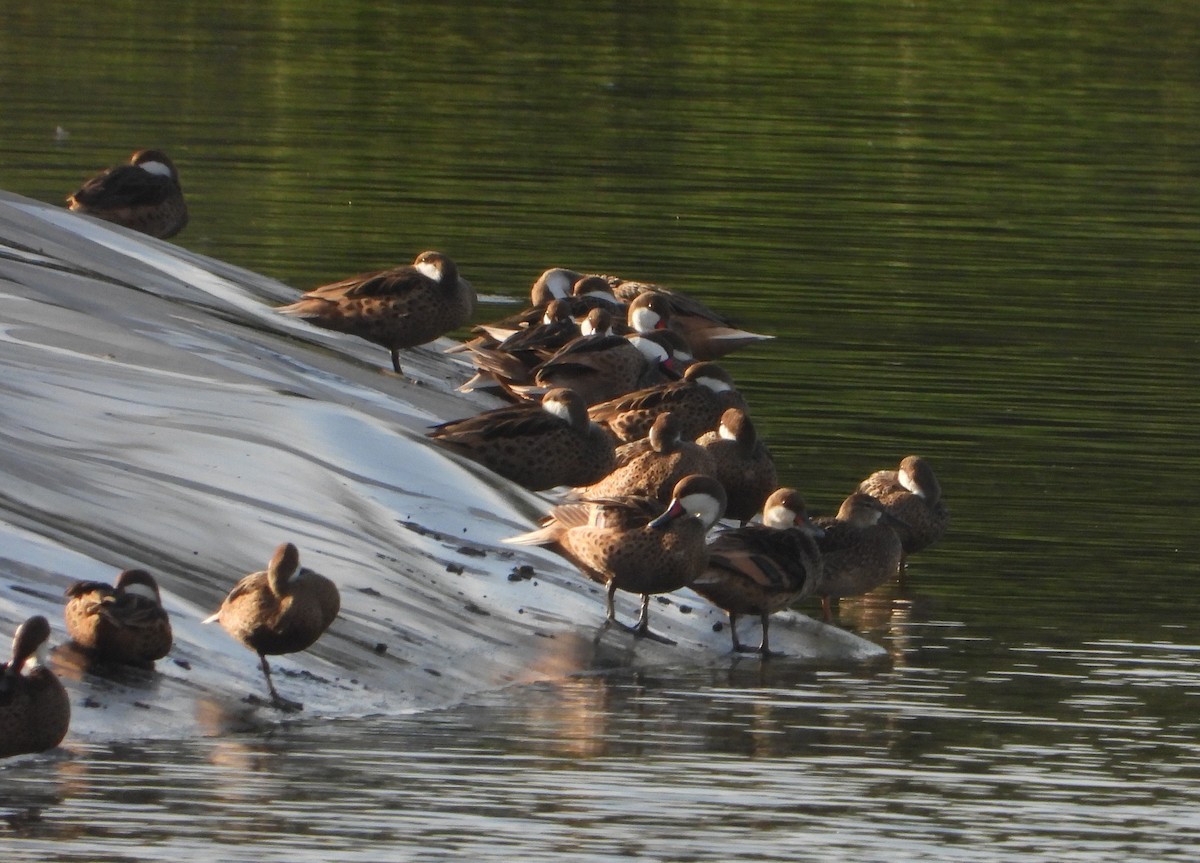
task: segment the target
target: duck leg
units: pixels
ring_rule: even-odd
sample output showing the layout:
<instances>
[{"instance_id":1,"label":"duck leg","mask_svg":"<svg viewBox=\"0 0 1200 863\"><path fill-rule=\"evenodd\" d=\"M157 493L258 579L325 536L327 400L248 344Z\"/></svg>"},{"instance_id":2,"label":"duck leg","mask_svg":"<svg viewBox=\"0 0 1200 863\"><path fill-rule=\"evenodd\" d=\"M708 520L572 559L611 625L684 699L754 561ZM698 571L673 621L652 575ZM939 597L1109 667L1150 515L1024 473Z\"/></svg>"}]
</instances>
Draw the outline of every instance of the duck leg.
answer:
<instances>
[{"instance_id":1,"label":"duck leg","mask_svg":"<svg viewBox=\"0 0 1200 863\"><path fill-rule=\"evenodd\" d=\"M637 624L632 630L635 636L642 638L647 638L668 645L675 645L677 642L649 630L649 606L651 598L649 594L642 594L641 610Z\"/></svg>"},{"instance_id":2,"label":"duck leg","mask_svg":"<svg viewBox=\"0 0 1200 863\"><path fill-rule=\"evenodd\" d=\"M750 649L741 642L736 629L738 614L729 610L728 616L732 642L734 652L746 652Z\"/></svg>"},{"instance_id":3,"label":"duck leg","mask_svg":"<svg viewBox=\"0 0 1200 863\"><path fill-rule=\"evenodd\" d=\"M761 641L757 651L762 657L779 656L783 654L770 651L768 642L770 614L765 612L760 615L762 635Z\"/></svg>"},{"instance_id":4,"label":"duck leg","mask_svg":"<svg viewBox=\"0 0 1200 863\"><path fill-rule=\"evenodd\" d=\"M401 368L399 358L399 348L390 348L390 354L393 367L396 374L401 374Z\"/></svg>"},{"instance_id":5,"label":"duck leg","mask_svg":"<svg viewBox=\"0 0 1200 863\"><path fill-rule=\"evenodd\" d=\"M265 676L272 701L272 705L278 709L288 712L300 711L303 707L301 703L285 699L280 696L273 685L269 666L265 654L259 653L261 667Z\"/></svg>"}]
</instances>

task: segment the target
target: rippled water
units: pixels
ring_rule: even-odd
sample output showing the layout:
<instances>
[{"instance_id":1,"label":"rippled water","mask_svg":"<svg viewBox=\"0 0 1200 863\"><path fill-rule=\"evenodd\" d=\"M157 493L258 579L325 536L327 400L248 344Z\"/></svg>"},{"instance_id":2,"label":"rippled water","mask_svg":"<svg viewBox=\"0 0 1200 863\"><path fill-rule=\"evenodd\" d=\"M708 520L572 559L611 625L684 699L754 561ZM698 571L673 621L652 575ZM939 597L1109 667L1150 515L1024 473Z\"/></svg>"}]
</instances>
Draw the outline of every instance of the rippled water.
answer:
<instances>
[{"instance_id":1,"label":"rippled water","mask_svg":"<svg viewBox=\"0 0 1200 863\"><path fill-rule=\"evenodd\" d=\"M6 845L32 860L449 858L698 859L1190 860L1198 829L1196 489L1200 314L1194 294L1200 263L1200 71L1195 60L1200 13L1187 4L1083 2L1060 4L661 4L453 4L316 3L277 8L185 3L168 20L130 2L78 10L69 18L14 8L0 34L5 189L54 202L93 170L153 141L176 157L194 211L179 244L305 286L442 247L484 293L517 297L543 267L563 263L682 286L777 340L728 361L788 479L825 512L866 472L920 451L937 466L955 519L946 542L914 560L906 584L842 606L840 622L889 648L887 667L816 669L722 657L715 667L627 671L500 693L458 709L403 718L261 727L218 739L71 746L69 753L0 767Z\"/></svg>"}]
</instances>

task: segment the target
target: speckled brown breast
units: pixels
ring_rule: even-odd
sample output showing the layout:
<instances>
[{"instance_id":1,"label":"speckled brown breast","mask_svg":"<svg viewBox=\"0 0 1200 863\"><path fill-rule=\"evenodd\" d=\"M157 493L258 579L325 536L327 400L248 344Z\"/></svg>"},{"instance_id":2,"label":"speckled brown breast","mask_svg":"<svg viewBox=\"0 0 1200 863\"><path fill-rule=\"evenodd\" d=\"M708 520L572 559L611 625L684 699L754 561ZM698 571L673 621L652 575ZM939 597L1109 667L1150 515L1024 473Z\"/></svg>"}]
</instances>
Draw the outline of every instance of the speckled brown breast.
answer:
<instances>
[{"instance_id":1,"label":"speckled brown breast","mask_svg":"<svg viewBox=\"0 0 1200 863\"><path fill-rule=\"evenodd\" d=\"M817 596L840 597L860 595L869 592L897 575L902 553L900 539L892 528L884 524L860 527L834 519L820 518L813 521L825 530L825 536L818 540L823 562L823 571L814 591Z\"/></svg>"},{"instance_id":2,"label":"speckled brown breast","mask_svg":"<svg viewBox=\"0 0 1200 863\"><path fill-rule=\"evenodd\" d=\"M749 521L761 510L765 500L779 485L776 466L767 448L760 439L748 446L737 441L722 438L716 430L704 434L697 439L697 444L704 448L715 463L715 476L725 488L727 496L726 517L744 522Z\"/></svg>"},{"instance_id":3,"label":"speckled brown breast","mask_svg":"<svg viewBox=\"0 0 1200 863\"><path fill-rule=\"evenodd\" d=\"M68 696L63 686L49 669L38 667L16 676L7 676L0 665L0 757L45 751L58 745L66 735L70 720L70 705Z\"/></svg>"},{"instance_id":4,"label":"speckled brown breast","mask_svg":"<svg viewBox=\"0 0 1200 863\"><path fill-rule=\"evenodd\" d=\"M701 447L689 441L680 441L675 448L665 452L659 452L652 448L646 438L622 445L616 455L617 468L598 483L576 489L581 498L633 496L651 497L663 503L669 502L675 484L685 476L697 473L716 476L716 467L710 455Z\"/></svg>"},{"instance_id":5,"label":"speckled brown breast","mask_svg":"<svg viewBox=\"0 0 1200 863\"><path fill-rule=\"evenodd\" d=\"M626 396L593 406L589 412L594 420L605 425L618 441L623 443L646 437L657 416L664 411L670 411L675 418L684 439L693 440L717 426L724 411L731 407L747 408L742 395L734 390L718 393L701 384L690 381L679 381L637 391Z\"/></svg>"},{"instance_id":6,"label":"speckled brown breast","mask_svg":"<svg viewBox=\"0 0 1200 863\"><path fill-rule=\"evenodd\" d=\"M619 590L641 594L669 592L690 584L704 567L707 557L704 541L706 530L695 518L683 518L672 522L664 529L645 527L624 530L583 526L569 529L560 538L559 543L566 556L591 578L601 583L613 582Z\"/></svg>"}]
</instances>

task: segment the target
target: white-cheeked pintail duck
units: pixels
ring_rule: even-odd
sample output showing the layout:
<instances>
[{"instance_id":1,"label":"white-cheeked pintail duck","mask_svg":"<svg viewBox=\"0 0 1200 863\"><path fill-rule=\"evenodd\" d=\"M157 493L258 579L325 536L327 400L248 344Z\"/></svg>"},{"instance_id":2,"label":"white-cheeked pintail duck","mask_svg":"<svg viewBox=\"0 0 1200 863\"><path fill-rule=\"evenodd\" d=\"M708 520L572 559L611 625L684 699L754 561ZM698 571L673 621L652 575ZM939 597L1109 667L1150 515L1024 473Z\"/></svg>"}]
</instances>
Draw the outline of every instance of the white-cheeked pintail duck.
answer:
<instances>
[{"instance_id":1,"label":"white-cheeked pintail duck","mask_svg":"<svg viewBox=\"0 0 1200 863\"><path fill-rule=\"evenodd\" d=\"M717 428L700 436L695 442L705 449L714 460L717 478L725 487L728 497L726 517L746 524L760 511L769 495L778 487L778 476L774 461L766 445L758 436L753 423L743 409L734 407L723 412Z\"/></svg>"},{"instance_id":2,"label":"white-cheeked pintail duck","mask_svg":"<svg viewBox=\"0 0 1200 863\"><path fill-rule=\"evenodd\" d=\"M266 657L302 651L314 644L336 618L340 610L340 594L335 584L329 579L307 568L301 568L298 550L292 542L279 545L265 570L256 572L242 578L226 597L217 612L206 619L205 623L218 622L229 634L258 654L274 707L287 710L300 709L301 705L281 698L275 689Z\"/></svg>"},{"instance_id":3,"label":"white-cheeked pintail duck","mask_svg":"<svg viewBox=\"0 0 1200 863\"><path fill-rule=\"evenodd\" d=\"M615 465L615 447L607 433L588 418L586 407L578 394L566 388L557 388L545 393L540 403L524 402L483 412L474 416L434 426L427 434L436 443L485 466L504 477L530 490L544 490L561 485L570 486L587 485L607 475Z\"/></svg>"},{"instance_id":4,"label":"white-cheeked pintail duck","mask_svg":"<svg viewBox=\"0 0 1200 863\"><path fill-rule=\"evenodd\" d=\"M0 667L0 757L45 751L58 745L66 735L70 721L70 703L66 690L54 674L44 663L51 626L46 618L40 615L29 618L18 628L13 640L11 659Z\"/></svg>"},{"instance_id":5,"label":"white-cheeked pintail duck","mask_svg":"<svg viewBox=\"0 0 1200 863\"><path fill-rule=\"evenodd\" d=\"M76 582L66 590L68 601L64 611L67 634L75 644L99 661L147 667L168 654L172 644L172 632L168 615L162 605L159 589L154 578L145 570L133 569L121 572L111 586L102 582L90 581Z\"/></svg>"},{"instance_id":6,"label":"white-cheeked pintail duck","mask_svg":"<svg viewBox=\"0 0 1200 863\"><path fill-rule=\"evenodd\" d=\"M843 501L835 518L818 518L813 521L825 531L817 542L822 554L822 572L812 592L821 599L824 618L828 623L832 618L831 601L840 597L863 595L898 575L902 552L901 540L892 526L896 520L888 515L881 502L863 492L855 492Z\"/></svg>"},{"instance_id":7,"label":"white-cheeked pintail duck","mask_svg":"<svg viewBox=\"0 0 1200 863\"><path fill-rule=\"evenodd\" d=\"M884 470L873 473L859 485L859 490L880 500L888 513L898 521L893 527L899 536L906 556L932 545L944 535L949 523L949 514L942 498L941 486L929 462L916 454L904 457L896 471Z\"/></svg>"},{"instance_id":8,"label":"white-cheeked pintail duck","mask_svg":"<svg viewBox=\"0 0 1200 863\"><path fill-rule=\"evenodd\" d=\"M690 587L728 613L733 649L738 652L755 650L741 642L737 630L738 616L754 614L761 620L761 640L756 652L769 656L769 616L812 592L822 572L822 557L816 539L824 533L808 516L803 498L794 488L779 488L769 496L763 510L762 524L752 524L720 532L708 545L709 559L705 569Z\"/></svg>"},{"instance_id":9,"label":"white-cheeked pintail duck","mask_svg":"<svg viewBox=\"0 0 1200 863\"><path fill-rule=\"evenodd\" d=\"M698 362L687 367L682 379L639 390L618 398L592 406L588 412L595 421L605 426L619 442L627 442L646 437L658 413L670 411L679 425L680 433L685 439L694 440L717 426L724 411L733 406L747 411L745 400L736 389L732 379L724 369L712 362Z\"/></svg>"},{"instance_id":10,"label":"white-cheeked pintail duck","mask_svg":"<svg viewBox=\"0 0 1200 863\"><path fill-rule=\"evenodd\" d=\"M275 309L280 313L300 318L318 327L350 334L382 346L389 350L394 371L400 374L399 350L427 343L469 322L475 307L475 292L469 283L460 277L455 262L441 252L427 251L417 256L413 264L355 276L311 290L295 302Z\"/></svg>"},{"instance_id":11,"label":"white-cheeked pintail duck","mask_svg":"<svg viewBox=\"0 0 1200 863\"><path fill-rule=\"evenodd\" d=\"M505 540L517 544L546 546L568 559L593 581L606 585L606 626L621 626L616 620L614 596L617 589L642 595L640 618L635 627L623 627L640 637L648 637L668 644L672 641L649 631L648 614L651 595L673 591L690 584L703 569L707 559L705 536L724 512L725 492L715 479L702 475L689 475L676 484L671 502L664 508L656 499L639 497L613 498L555 506L540 529Z\"/></svg>"},{"instance_id":12,"label":"white-cheeked pintail duck","mask_svg":"<svg viewBox=\"0 0 1200 863\"><path fill-rule=\"evenodd\" d=\"M107 169L88 180L66 199L70 210L89 215L162 239L173 237L185 227L188 221L188 211L175 165L162 150L148 149L135 152L128 163Z\"/></svg>"}]
</instances>

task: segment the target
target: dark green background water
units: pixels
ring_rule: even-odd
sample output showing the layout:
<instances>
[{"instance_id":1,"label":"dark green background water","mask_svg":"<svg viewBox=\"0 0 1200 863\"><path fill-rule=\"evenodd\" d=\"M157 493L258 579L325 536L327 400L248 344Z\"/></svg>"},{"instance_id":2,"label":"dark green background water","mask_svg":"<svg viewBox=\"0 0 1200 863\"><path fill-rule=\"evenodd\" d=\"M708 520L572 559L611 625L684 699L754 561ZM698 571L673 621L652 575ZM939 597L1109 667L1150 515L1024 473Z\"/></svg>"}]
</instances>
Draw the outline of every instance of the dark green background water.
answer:
<instances>
[{"instance_id":1,"label":"dark green background water","mask_svg":"<svg viewBox=\"0 0 1200 863\"><path fill-rule=\"evenodd\" d=\"M1198 825L1154 812L1194 810L1200 796L1197 742L1197 529L1200 303L1200 5L1182 2L1009 2L950 4L859 2L492 3L5 4L0 32L0 186L32 197L59 201L86 176L144 146L163 146L179 164L193 217L179 244L279 277L299 289L441 248L484 293L518 298L548 265L611 272L681 288L777 340L728 360L787 481L803 490L816 510L831 511L862 475L919 451L937 467L955 521L945 542L914 560L906 588L843 606L842 623L890 645L897 666L880 674L813 677L771 670L726 689L687 673L649 685L655 700L688 706L738 739L743 716L720 713L723 698L784 707L786 727L846 728L846 761L824 761L808 736L784 732L779 768L853 777L848 809L880 818L876 781L897 795L916 793L871 760L877 744L917 773L922 759L977 758L971 770L1003 773L1011 763L1037 770L1056 757L1080 789L1100 779L1132 782L1128 800L1042 799L1016 781L934 805L906 796L932 832L997 816L978 808L999 795L1033 807L1030 850L1057 861L1082 846L1096 859L1184 858ZM450 723L485 749L539 739L518 692L500 708L516 714L506 743L496 744L467 712ZM655 782L744 748L689 738ZM1116 803L1147 807L1120 819L1113 846L1096 840L1086 812ZM810 846L849 859L872 859L878 834L865 830L859 840ZM597 713L609 723L629 721L626 683L615 681ZM522 854L555 853L528 829ZM465 829L490 829L487 817L468 810ZM800 690L833 705L795 707ZM710 819L686 820L702 837ZM804 856L777 835L791 860Z\"/></svg>"}]
</instances>

